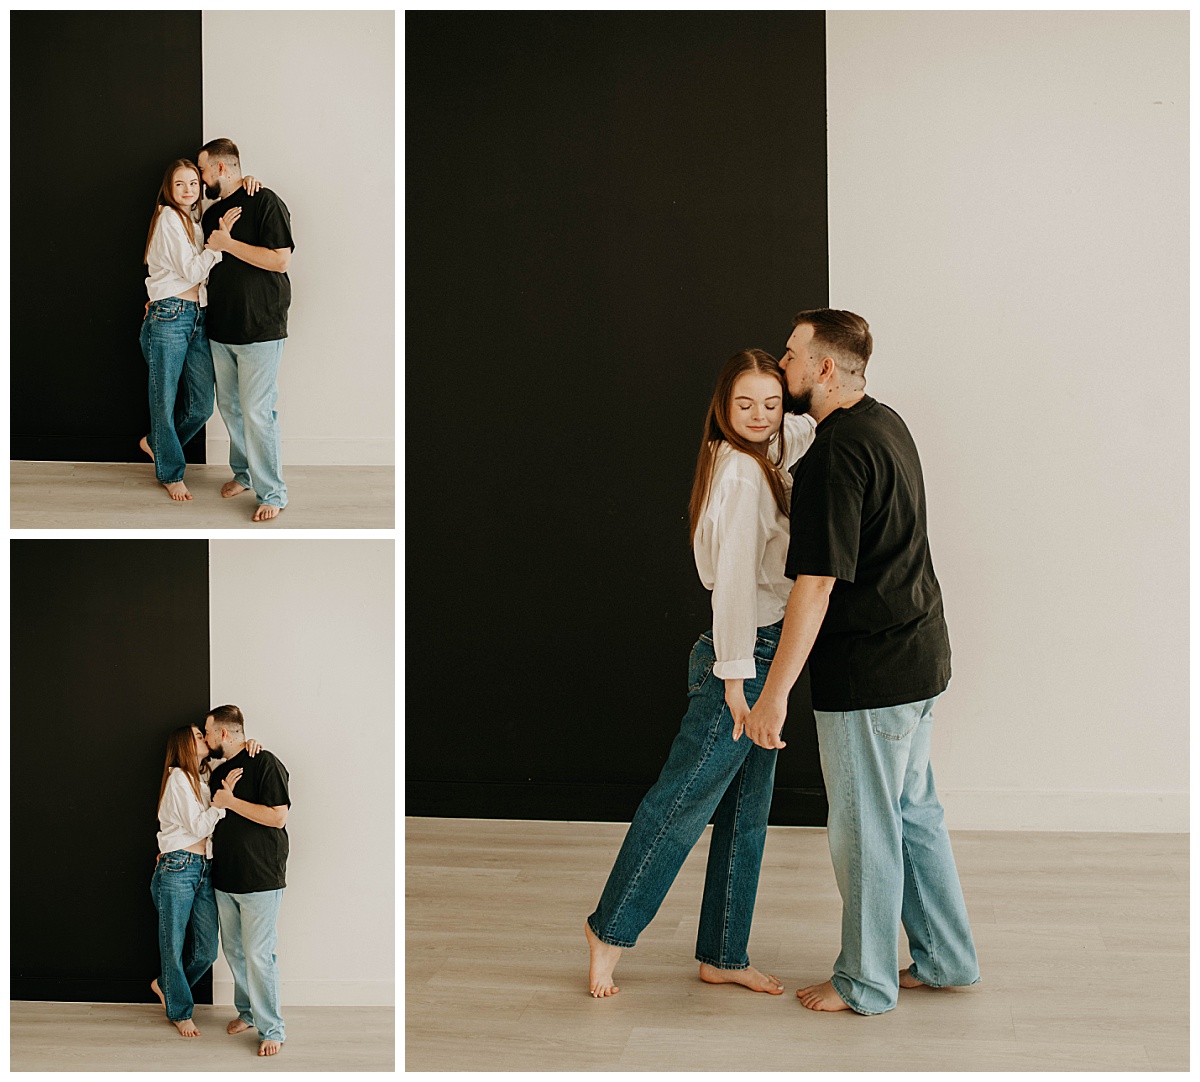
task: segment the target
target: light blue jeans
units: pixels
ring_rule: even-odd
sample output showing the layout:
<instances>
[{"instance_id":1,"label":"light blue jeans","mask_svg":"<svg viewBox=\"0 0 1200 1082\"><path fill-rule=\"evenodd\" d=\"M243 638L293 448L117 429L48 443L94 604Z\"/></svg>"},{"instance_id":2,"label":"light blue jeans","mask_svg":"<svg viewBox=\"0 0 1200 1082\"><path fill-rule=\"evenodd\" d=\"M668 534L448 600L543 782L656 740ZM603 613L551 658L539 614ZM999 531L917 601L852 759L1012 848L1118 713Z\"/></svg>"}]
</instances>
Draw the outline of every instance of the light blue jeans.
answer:
<instances>
[{"instance_id":1,"label":"light blue jeans","mask_svg":"<svg viewBox=\"0 0 1200 1082\"><path fill-rule=\"evenodd\" d=\"M277 944L276 921L284 890L279 890L237 894L215 891L223 952L233 974L235 1007L241 1020L258 1029L260 1040L285 1041L285 1027L280 1012L280 986L275 949Z\"/></svg>"},{"instance_id":2,"label":"light blue jeans","mask_svg":"<svg viewBox=\"0 0 1200 1082\"><path fill-rule=\"evenodd\" d=\"M932 711L935 699L884 708L843 712L814 711L829 806L828 839L836 879L843 903L841 952L835 964L831 983L845 1002L859 1014L879 1014L895 1007L898 993L897 936L902 922L914 961L909 972L931 987L971 985L979 981L978 963L942 808L936 794L930 761Z\"/></svg>"},{"instance_id":3,"label":"light blue jeans","mask_svg":"<svg viewBox=\"0 0 1200 1082\"><path fill-rule=\"evenodd\" d=\"M230 437L229 463L238 484L255 491L259 503L282 508L287 505L287 490L282 478L281 434L275 407L278 397L277 379L285 339L237 345L209 340L215 374L217 404Z\"/></svg>"},{"instance_id":4,"label":"light blue jeans","mask_svg":"<svg viewBox=\"0 0 1200 1082\"><path fill-rule=\"evenodd\" d=\"M713 825L697 939L696 959L721 969L745 969L750 964L747 951L772 795L777 751L757 747L743 734L736 743L732 738L732 716L724 700L724 681L711 673L716 660L710 631L696 642L689 661L688 708L660 776L638 807L595 911L587 918L591 930L603 943L626 948L634 946L639 935L654 917L685 860L711 818ZM743 682L744 696L751 707L757 700L779 640L780 624L759 628L754 649L756 676Z\"/></svg>"}]
</instances>

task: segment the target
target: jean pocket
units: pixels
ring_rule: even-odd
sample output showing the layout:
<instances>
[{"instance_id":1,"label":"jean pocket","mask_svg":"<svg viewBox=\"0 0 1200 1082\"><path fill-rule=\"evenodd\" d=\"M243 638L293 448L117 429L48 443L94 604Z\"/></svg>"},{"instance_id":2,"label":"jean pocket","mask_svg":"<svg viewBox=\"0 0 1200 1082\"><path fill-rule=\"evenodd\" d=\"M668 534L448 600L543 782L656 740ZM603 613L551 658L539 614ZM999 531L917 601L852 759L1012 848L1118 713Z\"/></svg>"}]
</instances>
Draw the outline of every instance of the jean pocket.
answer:
<instances>
[{"instance_id":1,"label":"jean pocket","mask_svg":"<svg viewBox=\"0 0 1200 1082\"><path fill-rule=\"evenodd\" d=\"M152 304L149 313L149 318L156 322L169 322L177 320L180 315L182 310L178 307L172 306L165 306Z\"/></svg>"},{"instance_id":2,"label":"jean pocket","mask_svg":"<svg viewBox=\"0 0 1200 1082\"><path fill-rule=\"evenodd\" d=\"M688 685L688 697L694 696L699 692L710 675L715 664L715 653L712 647L703 637L695 645L689 658Z\"/></svg>"},{"instance_id":3,"label":"jean pocket","mask_svg":"<svg viewBox=\"0 0 1200 1082\"><path fill-rule=\"evenodd\" d=\"M902 705L868 710L872 730L875 735L892 740L904 740L917 728L922 716L924 701Z\"/></svg>"},{"instance_id":4,"label":"jean pocket","mask_svg":"<svg viewBox=\"0 0 1200 1082\"><path fill-rule=\"evenodd\" d=\"M159 869L164 873L176 873L184 871L188 865L188 861L183 858L174 857L169 855L165 855L160 858L158 865Z\"/></svg>"}]
</instances>

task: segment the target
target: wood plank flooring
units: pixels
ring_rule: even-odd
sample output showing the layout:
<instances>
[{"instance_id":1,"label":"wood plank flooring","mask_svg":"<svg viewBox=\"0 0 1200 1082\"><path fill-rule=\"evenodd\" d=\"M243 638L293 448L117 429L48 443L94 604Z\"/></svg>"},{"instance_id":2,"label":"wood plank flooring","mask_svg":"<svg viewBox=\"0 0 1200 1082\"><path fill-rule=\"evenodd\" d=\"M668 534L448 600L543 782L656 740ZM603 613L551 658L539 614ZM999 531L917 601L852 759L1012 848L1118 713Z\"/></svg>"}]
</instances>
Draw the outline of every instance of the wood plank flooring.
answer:
<instances>
[{"instance_id":1,"label":"wood plank flooring","mask_svg":"<svg viewBox=\"0 0 1200 1082\"><path fill-rule=\"evenodd\" d=\"M230 1037L224 1027L237 1013L231 1005L197 1005L192 1016L202 1035L197 1038L181 1038L158 1005L11 1002L10 1007L10 1071L22 1071L394 1071L395 1010L391 1007L355 1007L283 1006L287 1035L283 1051L272 1057L257 1057L258 1035L252 1030Z\"/></svg>"},{"instance_id":2,"label":"wood plank flooring","mask_svg":"<svg viewBox=\"0 0 1200 1082\"><path fill-rule=\"evenodd\" d=\"M1189 1069L1188 835L1178 834L951 832L981 965L982 984L962 990L903 989L897 1009L874 1017L807 1012L794 997L795 988L827 979L839 950L840 904L823 829L770 827L750 949L752 962L782 979L788 990L778 998L698 981L693 953L708 842L708 832L690 856L657 917L615 971L620 994L602 1001L589 996L583 920L593 908L626 830L626 825L409 818L406 833L406 1070L843 1071L1137 1071Z\"/></svg>"},{"instance_id":3,"label":"wood plank flooring","mask_svg":"<svg viewBox=\"0 0 1200 1082\"><path fill-rule=\"evenodd\" d=\"M267 522L252 523L256 502L252 492L228 500L220 496L220 486L232 476L226 464L188 465L185 478L194 500L182 503L172 501L155 479L151 463L11 462L10 466L10 529L161 529L395 529L393 466L342 466L284 465L289 502L286 512Z\"/></svg>"}]
</instances>

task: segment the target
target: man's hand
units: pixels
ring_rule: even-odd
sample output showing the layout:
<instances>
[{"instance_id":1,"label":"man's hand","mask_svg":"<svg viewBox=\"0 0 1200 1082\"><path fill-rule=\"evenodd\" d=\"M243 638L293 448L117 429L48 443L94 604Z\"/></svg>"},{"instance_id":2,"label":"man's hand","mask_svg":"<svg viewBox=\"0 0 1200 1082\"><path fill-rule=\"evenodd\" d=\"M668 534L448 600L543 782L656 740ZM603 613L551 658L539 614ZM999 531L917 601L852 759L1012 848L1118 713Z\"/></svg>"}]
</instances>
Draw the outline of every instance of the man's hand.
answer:
<instances>
[{"instance_id":1,"label":"man's hand","mask_svg":"<svg viewBox=\"0 0 1200 1082\"><path fill-rule=\"evenodd\" d=\"M786 698L781 702L770 699L763 693L745 720L745 733L755 745L768 749L782 749L787 745L780 737L786 717Z\"/></svg>"}]
</instances>

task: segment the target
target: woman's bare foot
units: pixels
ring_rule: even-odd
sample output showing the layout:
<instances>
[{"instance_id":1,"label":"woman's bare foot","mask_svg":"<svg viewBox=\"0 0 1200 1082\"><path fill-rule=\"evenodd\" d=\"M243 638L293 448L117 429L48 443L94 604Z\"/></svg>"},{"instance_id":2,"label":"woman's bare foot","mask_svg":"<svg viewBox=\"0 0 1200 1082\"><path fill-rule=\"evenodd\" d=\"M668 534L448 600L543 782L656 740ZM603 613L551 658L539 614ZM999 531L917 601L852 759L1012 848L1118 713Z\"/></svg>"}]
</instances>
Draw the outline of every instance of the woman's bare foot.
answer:
<instances>
[{"instance_id":1,"label":"woman's bare foot","mask_svg":"<svg viewBox=\"0 0 1200 1082\"><path fill-rule=\"evenodd\" d=\"M173 500L181 502L193 500L193 498L183 481L172 483L165 483L164 486Z\"/></svg>"},{"instance_id":2,"label":"woman's bare foot","mask_svg":"<svg viewBox=\"0 0 1200 1082\"><path fill-rule=\"evenodd\" d=\"M272 519L278 516L284 508L263 504L259 504L251 521L257 522Z\"/></svg>"},{"instance_id":3,"label":"woman's bare foot","mask_svg":"<svg viewBox=\"0 0 1200 1082\"><path fill-rule=\"evenodd\" d=\"M221 494L223 498L231 498L249 490L235 480L230 480L223 485L221 489Z\"/></svg>"},{"instance_id":4,"label":"woman's bare foot","mask_svg":"<svg viewBox=\"0 0 1200 1082\"><path fill-rule=\"evenodd\" d=\"M589 947L590 955L589 984L592 997L601 998L618 993L620 989L613 984L613 972L622 952L622 948L603 943L598 939L585 920L585 932Z\"/></svg>"},{"instance_id":5,"label":"woman's bare foot","mask_svg":"<svg viewBox=\"0 0 1200 1082\"><path fill-rule=\"evenodd\" d=\"M282 1046L282 1042L271 1040L265 1040L260 1043L258 1054L260 1056L269 1056L274 1055L281 1051Z\"/></svg>"},{"instance_id":6,"label":"woman's bare foot","mask_svg":"<svg viewBox=\"0 0 1200 1082\"><path fill-rule=\"evenodd\" d=\"M200 1032L191 1018L186 1020L178 1021L173 1023L183 1037L196 1037L200 1036Z\"/></svg>"},{"instance_id":7,"label":"woman's bare foot","mask_svg":"<svg viewBox=\"0 0 1200 1082\"><path fill-rule=\"evenodd\" d=\"M242 1032L251 1028L251 1026L239 1017L230 1022L227 1026L227 1033L232 1035Z\"/></svg>"},{"instance_id":8,"label":"woman's bare foot","mask_svg":"<svg viewBox=\"0 0 1200 1082\"><path fill-rule=\"evenodd\" d=\"M913 976L907 968L899 972L899 983L902 988L912 988L924 986L923 982Z\"/></svg>"},{"instance_id":9,"label":"woman's bare foot","mask_svg":"<svg viewBox=\"0 0 1200 1082\"><path fill-rule=\"evenodd\" d=\"M154 455L149 445L146 437L142 437L139 443L139 448L150 457L151 461L154 462Z\"/></svg>"},{"instance_id":10,"label":"woman's bare foot","mask_svg":"<svg viewBox=\"0 0 1200 1082\"><path fill-rule=\"evenodd\" d=\"M151 983L151 988L162 1004L165 1011L165 998L156 978Z\"/></svg>"},{"instance_id":11,"label":"woman's bare foot","mask_svg":"<svg viewBox=\"0 0 1200 1082\"><path fill-rule=\"evenodd\" d=\"M776 995L782 994L784 987L780 981L772 975L763 973L752 966L742 969L721 969L701 962L699 972L700 980L713 984L730 983L739 984L755 991Z\"/></svg>"},{"instance_id":12,"label":"woman's bare foot","mask_svg":"<svg viewBox=\"0 0 1200 1082\"><path fill-rule=\"evenodd\" d=\"M838 1011L850 1009L834 988L830 980L819 985L814 985L798 990L796 994L806 1008L816 1011Z\"/></svg>"}]
</instances>

